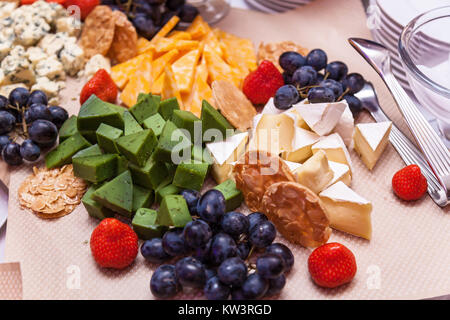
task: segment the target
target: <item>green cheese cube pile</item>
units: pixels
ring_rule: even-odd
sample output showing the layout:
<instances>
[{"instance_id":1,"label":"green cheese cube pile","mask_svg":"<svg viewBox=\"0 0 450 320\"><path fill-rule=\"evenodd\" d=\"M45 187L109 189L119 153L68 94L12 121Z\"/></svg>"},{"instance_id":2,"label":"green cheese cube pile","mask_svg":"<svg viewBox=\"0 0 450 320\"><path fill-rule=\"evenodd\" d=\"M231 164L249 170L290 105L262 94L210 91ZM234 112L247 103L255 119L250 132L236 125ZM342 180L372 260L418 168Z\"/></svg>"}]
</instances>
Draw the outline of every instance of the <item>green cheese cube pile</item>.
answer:
<instances>
[{"instance_id":1,"label":"green cheese cube pile","mask_svg":"<svg viewBox=\"0 0 450 320\"><path fill-rule=\"evenodd\" d=\"M199 137L194 137L196 126L203 129L217 129L225 135L225 131L233 128L224 117L207 102L203 102L202 115L201 120L190 112L181 110L175 97L162 101L159 96L148 94L140 94L136 105L129 109L105 102L93 95L82 105L78 115L71 116L62 126L60 132L60 145L47 154L45 161L48 168L53 168L72 163L75 175L92 184L81 200L91 218L103 219L117 214L132 219L133 228L141 239L149 239L160 236L170 227L182 227L192 219L185 198L179 194L182 189L200 190L207 176L211 159L203 157L206 153L204 146L195 143ZM242 196L231 179L216 187L224 194L228 209L232 210L242 203ZM179 165L174 163L173 154L182 157L187 151L191 154L190 158L184 157ZM158 211L150 208L155 205L159 205Z\"/></svg>"}]
</instances>

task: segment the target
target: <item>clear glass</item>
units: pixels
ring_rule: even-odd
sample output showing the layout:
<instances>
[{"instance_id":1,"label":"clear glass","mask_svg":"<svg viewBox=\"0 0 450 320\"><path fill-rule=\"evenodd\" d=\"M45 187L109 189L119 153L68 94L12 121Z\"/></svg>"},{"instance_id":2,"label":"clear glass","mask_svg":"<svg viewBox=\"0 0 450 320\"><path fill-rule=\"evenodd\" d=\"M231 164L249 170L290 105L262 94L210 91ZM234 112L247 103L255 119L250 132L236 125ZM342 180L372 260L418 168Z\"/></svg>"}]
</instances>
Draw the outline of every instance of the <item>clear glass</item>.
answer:
<instances>
[{"instance_id":1,"label":"clear glass","mask_svg":"<svg viewBox=\"0 0 450 320\"><path fill-rule=\"evenodd\" d=\"M448 146L450 142L450 31L450 6L447 6L434 9L420 15L407 24L403 30L399 42L399 53L411 87L415 95L423 107L424 107L434 115L438 121L441 132L445 142Z\"/></svg>"},{"instance_id":2,"label":"clear glass","mask_svg":"<svg viewBox=\"0 0 450 320\"><path fill-rule=\"evenodd\" d=\"M225 17L228 13L230 9L230 5L228 0L188 0L187 2L192 5L198 8L199 11L204 20L210 24L216 23Z\"/></svg>"}]
</instances>

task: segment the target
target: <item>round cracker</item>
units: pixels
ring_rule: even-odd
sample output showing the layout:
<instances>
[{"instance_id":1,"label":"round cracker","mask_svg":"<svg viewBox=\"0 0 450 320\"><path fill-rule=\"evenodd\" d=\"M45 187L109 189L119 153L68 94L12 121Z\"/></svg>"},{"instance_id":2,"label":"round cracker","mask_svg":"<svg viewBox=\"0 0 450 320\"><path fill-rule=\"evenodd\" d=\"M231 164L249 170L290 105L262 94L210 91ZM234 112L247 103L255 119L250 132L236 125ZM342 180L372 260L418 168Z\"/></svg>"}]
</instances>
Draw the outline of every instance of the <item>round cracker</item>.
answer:
<instances>
[{"instance_id":1,"label":"round cracker","mask_svg":"<svg viewBox=\"0 0 450 320\"><path fill-rule=\"evenodd\" d=\"M236 128L244 132L252 126L253 117L257 114L256 110L250 101L246 97L242 91L238 89L235 85L228 81L222 80L212 82L212 92L217 107L225 118Z\"/></svg>"},{"instance_id":2,"label":"round cracker","mask_svg":"<svg viewBox=\"0 0 450 320\"><path fill-rule=\"evenodd\" d=\"M80 40L80 45L83 47L85 55L88 59L97 54L106 55L110 48L114 38L115 22L113 15L113 11L107 6L103 5L99 5L91 12L85 20L85 22Z\"/></svg>"}]
</instances>

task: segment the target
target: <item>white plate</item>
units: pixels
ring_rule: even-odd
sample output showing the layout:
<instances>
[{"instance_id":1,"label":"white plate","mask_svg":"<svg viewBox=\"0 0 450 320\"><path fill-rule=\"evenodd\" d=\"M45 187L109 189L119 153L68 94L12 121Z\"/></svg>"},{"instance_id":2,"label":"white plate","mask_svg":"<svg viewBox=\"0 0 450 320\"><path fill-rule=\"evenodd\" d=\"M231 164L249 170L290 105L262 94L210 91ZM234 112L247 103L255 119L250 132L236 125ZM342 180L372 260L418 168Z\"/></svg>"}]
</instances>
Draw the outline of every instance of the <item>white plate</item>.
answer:
<instances>
[{"instance_id":1,"label":"white plate","mask_svg":"<svg viewBox=\"0 0 450 320\"><path fill-rule=\"evenodd\" d=\"M270 14L278 13L280 12L271 9L267 7L262 5L255 0L245 0L246 3L252 8L262 12Z\"/></svg>"}]
</instances>

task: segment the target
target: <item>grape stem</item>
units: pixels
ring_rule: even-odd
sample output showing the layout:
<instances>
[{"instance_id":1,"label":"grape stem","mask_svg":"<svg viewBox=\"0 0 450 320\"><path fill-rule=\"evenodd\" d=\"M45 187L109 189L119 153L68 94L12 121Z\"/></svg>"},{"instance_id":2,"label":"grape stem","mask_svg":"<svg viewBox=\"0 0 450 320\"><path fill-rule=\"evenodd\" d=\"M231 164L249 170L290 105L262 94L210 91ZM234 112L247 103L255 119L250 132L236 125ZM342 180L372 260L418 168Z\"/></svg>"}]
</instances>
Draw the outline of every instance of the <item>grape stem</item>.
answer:
<instances>
[{"instance_id":1,"label":"grape stem","mask_svg":"<svg viewBox=\"0 0 450 320\"><path fill-rule=\"evenodd\" d=\"M337 101L341 101L345 95L349 92L349 88L346 88L344 92L338 97Z\"/></svg>"},{"instance_id":2,"label":"grape stem","mask_svg":"<svg viewBox=\"0 0 450 320\"><path fill-rule=\"evenodd\" d=\"M23 132L26 137L28 136L27 126L24 113L25 113L25 108L21 108L21 111L20 109L22 116L22 128Z\"/></svg>"}]
</instances>

